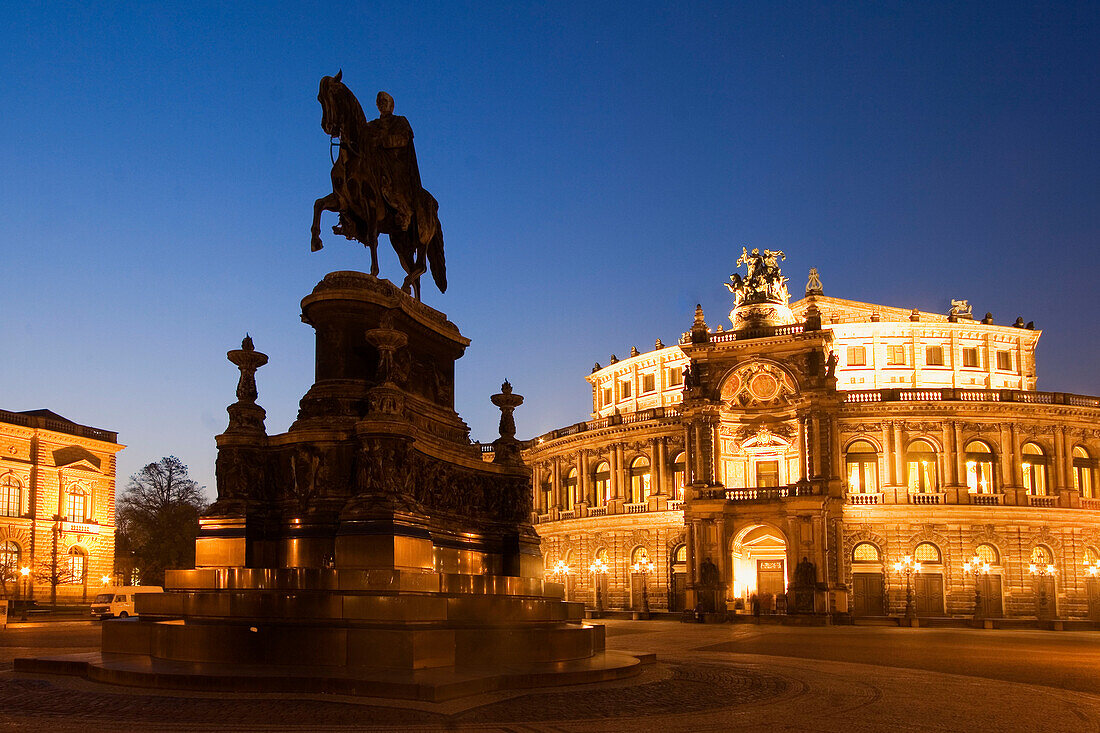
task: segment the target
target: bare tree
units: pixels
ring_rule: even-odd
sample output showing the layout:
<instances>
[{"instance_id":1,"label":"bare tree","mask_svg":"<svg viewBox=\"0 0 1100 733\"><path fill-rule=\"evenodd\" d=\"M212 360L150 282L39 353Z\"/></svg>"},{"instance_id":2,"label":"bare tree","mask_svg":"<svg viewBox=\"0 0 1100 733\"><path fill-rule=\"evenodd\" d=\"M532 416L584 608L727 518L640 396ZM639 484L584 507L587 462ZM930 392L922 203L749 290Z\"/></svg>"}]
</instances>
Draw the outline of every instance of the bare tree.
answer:
<instances>
[{"instance_id":1,"label":"bare tree","mask_svg":"<svg viewBox=\"0 0 1100 733\"><path fill-rule=\"evenodd\" d=\"M142 582L148 584L163 584L165 569L194 567L194 545L198 530L198 517L207 505L201 486L189 478L187 466L174 456L168 456L148 465L131 477L118 501L116 510L119 535L133 551L135 558L139 562Z\"/></svg>"}]
</instances>

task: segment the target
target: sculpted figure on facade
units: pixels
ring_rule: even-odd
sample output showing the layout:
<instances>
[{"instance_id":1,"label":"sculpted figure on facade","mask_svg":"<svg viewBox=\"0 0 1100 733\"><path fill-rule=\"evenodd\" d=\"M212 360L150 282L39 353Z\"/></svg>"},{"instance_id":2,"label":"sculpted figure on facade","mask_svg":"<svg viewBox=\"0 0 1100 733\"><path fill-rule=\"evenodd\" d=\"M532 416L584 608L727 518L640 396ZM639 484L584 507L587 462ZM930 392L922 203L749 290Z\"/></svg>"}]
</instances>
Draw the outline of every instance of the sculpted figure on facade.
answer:
<instances>
[{"instance_id":1,"label":"sculpted figure on facade","mask_svg":"<svg viewBox=\"0 0 1100 733\"><path fill-rule=\"evenodd\" d=\"M785 254L778 250L760 250L755 248L750 252L743 246L743 251L736 264L739 267L744 265L747 271L744 279L737 273L732 274L726 287L735 297L735 306L748 303L777 302L785 305L789 303L789 295L786 285L787 279L781 273L779 262L785 259Z\"/></svg>"},{"instance_id":2,"label":"sculpted figure on facade","mask_svg":"<svg viewBox=\"0 0 1100 733\"><path fill-rule=\"evenodd\" d=\"M368 123L358 100L342 82L342 71L333 77L322 77L318 97L322 107L322 128L339 148L339 156L334 158L331 176L334 192L315 201L312 227L311 250L316 251L323 247L320 237L320 216L323 211L338 212L339 222L332 232L361 242L371 250L371 275L378 275L377 240L379 234L387 233L406 275L401 287L405 292L420 296L419 279L430 267L434 281L442 293L447 288L442 231L438 216L438 202L421 185L411 126L405 117L394 115L394 99L385 92L379 92L376 101L380 117Z\"/></svg>"}]
</instances>

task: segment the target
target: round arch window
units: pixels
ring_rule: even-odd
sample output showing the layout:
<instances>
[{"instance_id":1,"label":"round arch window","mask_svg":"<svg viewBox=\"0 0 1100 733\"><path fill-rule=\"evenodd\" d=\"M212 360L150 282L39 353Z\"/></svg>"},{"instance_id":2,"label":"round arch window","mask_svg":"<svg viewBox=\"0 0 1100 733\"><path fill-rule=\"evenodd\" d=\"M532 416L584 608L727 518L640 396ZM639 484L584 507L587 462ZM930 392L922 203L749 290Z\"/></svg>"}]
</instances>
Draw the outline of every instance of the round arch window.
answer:
<instances>
[{"instance_id":1,"label":"round arch window","mask_svg":"<svg viewBox=\"0 0 1100 733\"><path fill-rule=\"evenodd\" d=\"M686 477L686 453L680 452L673 460L672 466L673 474L673 483L677 500L683 500Z\"/></svg>"},{"instance_id":2,"label":"round arch window","mask_svg":"<svg viewBox=\"0 0 1100 733\"><path fill-rule=\"evenodd\" d=\"M928 542L924 542L917 545L915 549L914 556L917 562L932 564L938 564L942 563L942 556L938 547L934 544Z\"/></svg>"},{"instance_id":3,"label":"round arch window","mask_svg":"<svg viewBox=\"0 0 1100 733\"><path fill-rule=\"evenodd\" d=\"M650 492L650 463L648 458L644 456L639 456L632 460L629 467L630 499L629 503L636 504L644 502L648 499Z\"/></svg>"},{"instance_id":4,"label":"round arch window","mask_svg":"<svg viewBox=\"0 0 1100 733\"><path fill-rule=\"evenodd\" d=\"M565 496L565 508L568 510L572 509L579 501L578 490L578 474L576 468L571 468L567 473L562 482Z\"/></svg>"},{"instance_id":5,"label":"round arch window","mask_svg":"<svg viewBox=\"0 0 1100 733\"><path fill-rule=\"evenodd\" d=\"M974 440L965 445L965 465L967 486L970 493L983 494L989 494L994 493L994 454L986 442Z\"/></svg>"},{"instance_id":6,"label":"round arch window","mask_svg":"<svg viewBox=\"0 0 1100 733\"><path fill-rule=\"evenodd\" d=\"M1091 499L1098 498L1095 486L1095 477L1096 463L1084 446L1075 446L1072 452L1072 457L1074 488L1080 492L1081 498Z\"/></svg>"},{"instance_id":7,"label":"round arch window","mask_svg":"<svg viewBox=\"0 0 1100 733\"><path fill-rule=\"evenodd\" d=\"M1024 485L1029 495L1036 496L1045 496L1047 483L1046 468L1046 457L1042 448L1034 443L1027 443L1022 447L1021 460Z\"/></svg>"},{"instance_id":8,"label":"round arch window","mask_svg":"<svg viewBox=\"0 0 1100 733\"><path fill-rule=\"evenodd\" d=\"M877 478L878 456L876 449L870 442L862 440L856 440L848 448L845 455L848 484L848 492L857 494L878 492L878 482Z\"/></svg>"},{"instance_id":9,"label":"round arch window","mask_svg":"<svg viewBox=\"0 0 1100 733\"><path fill-rule=\"evenodd\" d=\"M975 555L984 563L991 565L998 565L1000 561L999 557L999 553L996 548L989 544L980 544L975 549Z\"/></svg>"},{"instance_id":10,"label":"round arch window","mask_svg":"<svg viewBox=\"0 0 1100 733\"><path fill-rule=\"evenodd\" d=\"M877 546L869 542L860 542L853 548L853 562L858 563L876 563L881 562L881 554Z\"/></svg>"},{"instance_id":11,"label":"round arch window","mask_svg":"<svg viewBox=\"0 0 1100 733\"><path fill-rule=\"evenodd\" d=\"M593 485L596 496L597 503L604 504L611 498L610 467L606 461L601 461L596 466L593 473Z\"/></svg>"},{"instance_id":12,"label":"round arch window","mask_svg":"<svg viewBox=\"0 0 1100 733\"><path fill-rule=\"evenodd\" d=\"M1053 560L1053 554L1044 546L1038 545L1032 549L1030 557L1030 563L1037 566L1044 566L1052 564Z\"/></svg>"},{"instance_id":13,"label":"round arch window","mask_svg":"<svg viewBox=\"0 0 1100 733\"><path fill-rule=\"evenodd\" d=\"M925 440L915 440L909 447L907 451L908 488L911 493L935 493L939 490L938 477L938 465L937 454L934 447Z\"/></svg>"}]
</instances>

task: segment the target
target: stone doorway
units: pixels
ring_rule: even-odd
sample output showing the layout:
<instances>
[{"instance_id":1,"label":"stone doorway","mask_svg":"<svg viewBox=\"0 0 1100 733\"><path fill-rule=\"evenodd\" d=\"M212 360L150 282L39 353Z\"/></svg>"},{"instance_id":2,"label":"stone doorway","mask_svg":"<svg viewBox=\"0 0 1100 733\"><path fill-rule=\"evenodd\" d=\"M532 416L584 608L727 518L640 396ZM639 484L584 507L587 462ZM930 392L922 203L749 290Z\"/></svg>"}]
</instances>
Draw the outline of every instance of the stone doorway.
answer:
<instances>
[{"instance_id":1,"label":"stone doorway","mask_svg":"<svg viewBox=\"0 0 1100 733\"><path fill-rule=\"evenodd\" d=\"M920 572L913 575L914 602L914 614L919 617L937 617L945 615L943 583L943 575L939 573Z\"/></svg>"},{"instance_id":2,"label":"stone doorway","mask_svg":"<svg viewBox=\"0 0 1100 733\"><path fill-rule=\"evenodd\" d=\"M1087 593L1089 618L1094 621L1100 621L1100 577L1089 577L1086 581L1086 589Z\"/></svg>"},{"instance_id":3,"label":"stone doorway","mask_svg":"<svg viewBox=\"0 0 1100 733\"><path fill-rule=\"evenodd\" d=\"M732 579L730 594L732 598L743 600L745 610L752 610L752 599L755 595L763 614L785 609L785 595L788 583L787 552L786 538L780 530L768 525L754 525L743 529L733 538L731 555Z\"/></svg>"},{"instance_id":4,"label":"stone doorway","mask_svg":"<svg viewBox=\"0 0 1100 733\"><path fill-rule=\"evenodd\" d=\"M852 613L854 617L881 616L885 615L884 577L881 571L874 572L853 572L853 602Z\"/></svg>"},{"instance_id":5,"label":"stone doorway","mask_svg":"<svg viewBox=\"0 0 1100 733\"><path fill-rule=\"evenodd\" d=\"M675 612L683 611L686 607L687 564L686 551L686 545L681 544L675 548L671 554L669 577L669 610Z\"/></svg>"},{"instance_id":6,"label":"stone doorway","mask_svg":"<svg viewBox=\"0 0 1100 733\"><path fill-rule=\"evenodd\" d=\"M1004 616L1003 604L1002 579L1000 575L991 573L980 576L982 607L981 611L983 618L1000 618Z\"/></svg>"}]
</instances>

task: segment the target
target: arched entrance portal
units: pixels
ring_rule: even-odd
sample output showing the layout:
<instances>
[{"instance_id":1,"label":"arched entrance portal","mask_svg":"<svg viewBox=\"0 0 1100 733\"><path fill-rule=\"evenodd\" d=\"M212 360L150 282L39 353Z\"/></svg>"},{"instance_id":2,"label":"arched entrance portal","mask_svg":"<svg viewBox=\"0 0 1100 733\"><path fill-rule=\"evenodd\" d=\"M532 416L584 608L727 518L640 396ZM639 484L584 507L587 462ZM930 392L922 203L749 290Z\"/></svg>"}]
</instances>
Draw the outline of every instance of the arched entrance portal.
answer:
<instances>
[{"instance_id":1,"label":"arched entrance portal","mask_svg":"<svg viewBox=\"0 0 1100 733\"><path fill-rule=\"evenodd\" d=\"M787 544L784 534L776 528L768 525L755 525L741 529L734 538L731 546L733 574L731 591L734 598L743 600L745 609L753 609L752 599L755 594L762 613L785 611L788 580L787 555Z\"/></svg>"}]
</instances>

